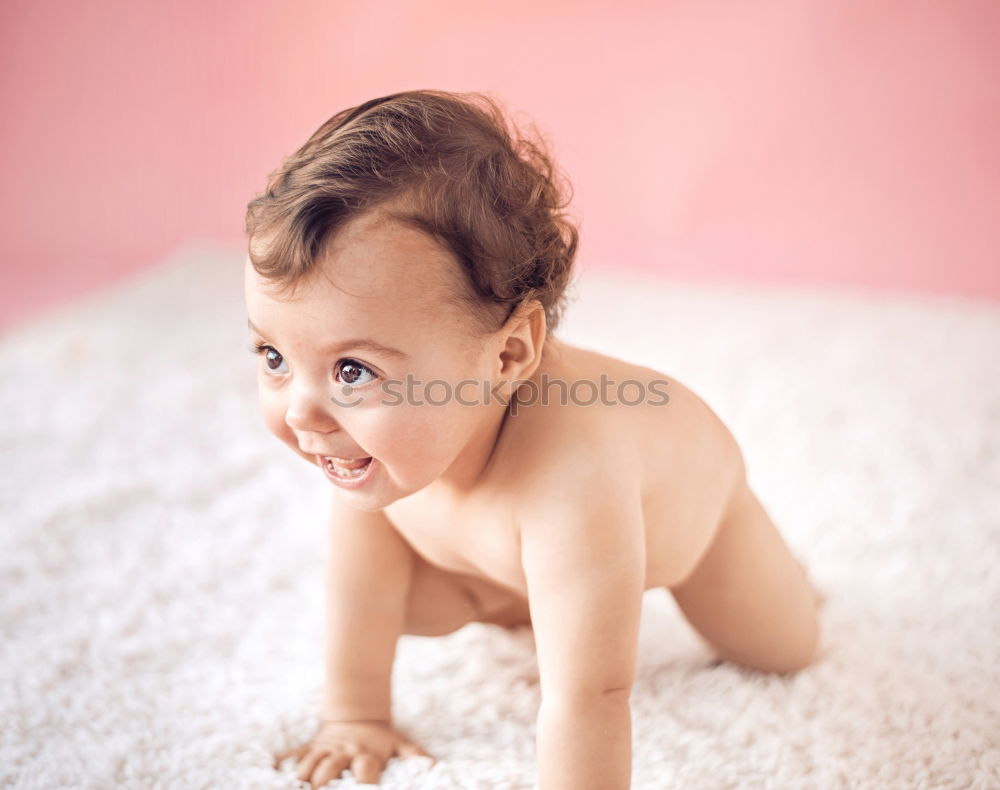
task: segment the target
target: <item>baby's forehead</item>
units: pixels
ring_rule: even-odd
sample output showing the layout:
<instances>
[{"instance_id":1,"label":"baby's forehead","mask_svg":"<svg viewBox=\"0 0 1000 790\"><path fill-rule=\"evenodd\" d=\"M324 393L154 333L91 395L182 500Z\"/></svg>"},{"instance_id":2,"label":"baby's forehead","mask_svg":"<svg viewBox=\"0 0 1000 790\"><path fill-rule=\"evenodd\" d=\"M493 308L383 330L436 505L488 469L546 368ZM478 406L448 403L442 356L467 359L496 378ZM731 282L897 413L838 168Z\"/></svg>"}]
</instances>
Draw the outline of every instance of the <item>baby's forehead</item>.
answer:
<instances>
[{"instance_id":1,"label":"baby's forehead","mask_svg":"<svg viewBox=\"0 0 1000 790\"><path fill-rule=\"evenodd\" d=\"M372 212L352 218L326 236L319 251L319 257L324 260L338 261L343 258L372 260L388 264L398 264L412 268L421 267L436 268L454 261L448 251L429 234L397 215Z\"/></svg>"},{"instance_id":2,"label":"baby's forehead","mask_svg":"<svg viewBox=\"0 0 1000 790\"><path fill-rule=\"evenodd\" d=\"M272 282L256 273L247 257L249 287L269 299L315 305L322 312L332 309L373 319L389 314L398 319L416 323L439 322L463 324L469 322L468 306L471 288L458 260L429 234L402 218L407 213L394 205L386 209L353 216L327 235L318 249L309 272L293 283ZM256 239L250 249L266 250L268 239Z\"/></svg>"},{"instance_id":3,"label":"baby's forehead","mask_svg":"<svg viewBox=\"0 0 1000 790\"><path fill-rule=\"evenodd\" d=\"M455 257L428 234L404 222L390 218L380 217L349 224L330 237L321 248L317 257L318 274L333 287L360 298L395 298L431 307L442 307L453 300L456 293L464 290L463 273Z\"/></svg>"}]
</instances>

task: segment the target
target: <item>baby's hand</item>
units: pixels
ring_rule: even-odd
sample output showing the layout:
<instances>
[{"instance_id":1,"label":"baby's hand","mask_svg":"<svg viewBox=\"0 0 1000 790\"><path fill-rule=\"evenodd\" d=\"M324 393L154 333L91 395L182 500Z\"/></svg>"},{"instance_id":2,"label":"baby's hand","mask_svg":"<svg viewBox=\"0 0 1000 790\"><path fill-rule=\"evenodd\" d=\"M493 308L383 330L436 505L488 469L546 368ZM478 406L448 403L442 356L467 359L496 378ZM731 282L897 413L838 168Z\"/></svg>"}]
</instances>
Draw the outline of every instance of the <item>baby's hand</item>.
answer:
<instances>
[{"instance_id":1,"label":"baby's hand","mask_svg":"<svg viewBox=\"0 0 1000 790\"><path fill-rule=\"evenodd\" d=\"M274 768L291 755L298 761L297 779L311 782L313 788L320 787L332 779L339 779L344 769L349 767L358 782L376 784L390 757L426 756L437 762L431 755L392 728L389 722L371 721L341 722L325 721L308 743L276 755Z\"/></svg>"}]
</instances>

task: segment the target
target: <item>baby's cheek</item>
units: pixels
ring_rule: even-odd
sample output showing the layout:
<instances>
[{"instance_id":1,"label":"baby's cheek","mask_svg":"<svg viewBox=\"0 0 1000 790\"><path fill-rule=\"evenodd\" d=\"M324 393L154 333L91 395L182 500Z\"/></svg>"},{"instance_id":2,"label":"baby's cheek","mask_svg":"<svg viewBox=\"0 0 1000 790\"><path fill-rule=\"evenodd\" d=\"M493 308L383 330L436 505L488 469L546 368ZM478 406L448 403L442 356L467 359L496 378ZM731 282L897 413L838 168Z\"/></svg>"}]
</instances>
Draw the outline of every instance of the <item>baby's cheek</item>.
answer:
<instances>
[{"instance_id":1,"label":"baby's cheek","mask_svg":"<svg viewBox=\"0 0 1000 790\"><path fill-rule=\"evenodd\" d=\"M270 397L268 393L261 391L259 405L260 414L267 429L277 437L286 443L290 443L297 447L297 442L293 433L284 419L284 413L279 403Z\"/></svg>"},{"instance_id":2,"label":"baby's cheek","mask_svg":"<svg viewBox=\"0 0 1000 790\"><path fill-rule=\"evenodd\" d=\"M425 451L429 443L434 443L434 433L425 431L418 414L415 418L411 410L405 406L384 407L365 415L366 420L356 422L355 427L356 437L369 453L385 460L394 459L398 461L421 456L421 450Z\"/></svg>"}]
</instances>

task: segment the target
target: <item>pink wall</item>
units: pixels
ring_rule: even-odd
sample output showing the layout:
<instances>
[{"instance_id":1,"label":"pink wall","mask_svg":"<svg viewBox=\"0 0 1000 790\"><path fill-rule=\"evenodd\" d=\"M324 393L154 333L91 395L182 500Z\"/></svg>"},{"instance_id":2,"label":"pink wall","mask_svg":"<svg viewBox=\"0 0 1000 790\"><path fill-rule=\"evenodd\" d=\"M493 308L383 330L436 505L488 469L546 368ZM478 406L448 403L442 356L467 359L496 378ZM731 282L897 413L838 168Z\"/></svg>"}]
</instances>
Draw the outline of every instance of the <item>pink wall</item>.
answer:
<instances>
[{"instance_id":1,"label":"pink wall","mask_svg":"<svg viewBox=\"0 0 1000 790\"><path fill-rule=\"evenodd\" d=\"M500 7L449 0L415 3L217 1L203 4L157 4L107 0L99 4L6 0L0 7L0 88L3 96L0 329L89 289L156 263L179 245L210 239L241 249L244 205L264 184L265 176L333 111L385 93L420 87L490 91L545 129L575 186L574 212L582 221L581 266L636 267L682 278L728 278L956 293L1000 299L1000 12L995 2L753 2L509 2Z\"/></svg>"}]
</instances>

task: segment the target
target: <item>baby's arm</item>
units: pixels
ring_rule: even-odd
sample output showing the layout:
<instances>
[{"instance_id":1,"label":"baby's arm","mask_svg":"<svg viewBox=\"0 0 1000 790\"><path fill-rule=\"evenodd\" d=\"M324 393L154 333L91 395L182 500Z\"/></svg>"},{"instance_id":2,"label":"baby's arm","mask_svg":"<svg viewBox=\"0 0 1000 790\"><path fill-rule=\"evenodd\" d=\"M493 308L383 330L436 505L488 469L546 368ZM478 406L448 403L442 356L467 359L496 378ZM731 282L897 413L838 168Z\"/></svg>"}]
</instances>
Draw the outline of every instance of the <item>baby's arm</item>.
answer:
<instances>
[{"instance_id":1,"label":"baby's arm","mask_svg":"<svg viewBox=\"0 0 1000 790\"><path fill-rule=\"evenodd\" d=\"M391 725L391 677L397 640L404 628L414 563L412 550L383 514L356 510L334 500L331 516L329 558L326 567L327 612L326 645L326 691L323 702L323 722L309 742L276 755L275 767L288 756L294 756L298 763L297 777L319 787L349 768L358 781L375 783L391 756L431 755Z\"/></svg>"},{"instance_id":2,"label":"baby's arm","mask_svg":"<svg viewBox=\"0 0 1000 790\"><path fill-rule=\"evenodd\" d=\"M328 721L375 720L391 723L391 678L397 641L404 628L408 593L413 567L412 550L381 511L374 512L360 511L334 499L331 515L329 553L326 568L326 690L323 705L323 718Z\"/></svg>"},{"instance_id":3,"label":"baby's arm","mask_svg":"<svg viewBox=\"0 0 1000 790\"><path fill-rule=\"evenodd\" d=\"M553 505L527 515L521 522L522 556L539 665L542 699L536 730L539 790L627 790L631 782L631 715L629 700L633 681L645 574L645 550L640 497L634 486L598 481L573 480L572 490L551 499Z\"/></svg>"}]
</instances>

